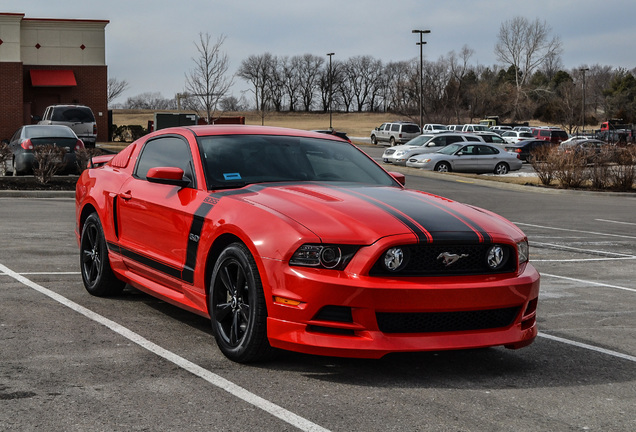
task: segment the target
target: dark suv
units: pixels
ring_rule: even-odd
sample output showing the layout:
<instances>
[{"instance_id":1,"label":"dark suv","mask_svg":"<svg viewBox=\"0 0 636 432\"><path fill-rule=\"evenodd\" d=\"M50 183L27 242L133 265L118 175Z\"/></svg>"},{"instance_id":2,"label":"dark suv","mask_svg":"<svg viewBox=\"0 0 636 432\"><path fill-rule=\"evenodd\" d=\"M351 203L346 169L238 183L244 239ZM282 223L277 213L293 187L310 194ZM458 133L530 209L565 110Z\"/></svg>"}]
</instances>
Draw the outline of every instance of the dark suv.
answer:
<instances>
[{"instance_id":1,"label":"dark suv","mask_svg":"<svg viewBox=\"0 0 636 432\"><path fill-rule=\"evenodd\" d=\"M95 147L97 134L97 128L95 118L92 111L88 106L78 105L53 105L47 107L42 118L38 123L44 125L64 125L70 127L83 142L86 147Z\"/></svg>"}]
</instances>

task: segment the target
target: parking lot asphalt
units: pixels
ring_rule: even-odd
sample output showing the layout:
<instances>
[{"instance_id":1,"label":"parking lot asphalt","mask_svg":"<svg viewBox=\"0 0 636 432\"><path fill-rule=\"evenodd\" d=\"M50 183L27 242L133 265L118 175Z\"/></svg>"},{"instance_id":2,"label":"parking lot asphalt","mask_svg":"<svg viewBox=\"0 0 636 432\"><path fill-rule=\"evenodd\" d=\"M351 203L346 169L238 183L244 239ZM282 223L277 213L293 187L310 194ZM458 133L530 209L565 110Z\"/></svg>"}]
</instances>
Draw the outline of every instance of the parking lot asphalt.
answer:
<instances>
[{"instance_id":1,"label":"parking lot asphalt","mask_svg":"<svg viewBox=\"0 0 636 432\"><path fill-rule=\"evenodd\" d=\"M478 180L439 175L407 175L408 186L495 211L519 225L529 236L532 261L542 275L539 314L540 335L532 346L515 351L498 348L479 350L390 355L380 360L353 360L285 353L272 362L245 366L227 361L216 348L207 321L130 288L114 300L90 297L82 286L77 245L74 236L74 201L71 197L39 198L0 197L0 430L87 431L180 430L435 431L636 431L636 196L625 194L574 193L527 187L494 186Z\"/></svg>"}]
</instances>

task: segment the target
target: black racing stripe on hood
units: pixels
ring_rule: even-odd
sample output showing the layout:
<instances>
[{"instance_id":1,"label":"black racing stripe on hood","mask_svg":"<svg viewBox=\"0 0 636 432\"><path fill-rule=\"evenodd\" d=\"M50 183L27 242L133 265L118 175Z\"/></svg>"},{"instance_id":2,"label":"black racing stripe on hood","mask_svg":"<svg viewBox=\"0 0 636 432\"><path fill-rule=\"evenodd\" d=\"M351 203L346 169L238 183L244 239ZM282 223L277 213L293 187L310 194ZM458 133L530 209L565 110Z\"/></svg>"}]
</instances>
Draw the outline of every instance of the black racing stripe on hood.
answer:
<instances>
[{"instance_id":1,"label":"black racing stripe on hood","mask_svg":"<svg viewBox=\"0 0 636 432\"><path fill-rule=\"evenodd\" d=\"M448 206L444 207L440 206L435 202L438 198L435 199L431 196L423 194L415 194L419 199L436 206L441 208L445 211L454 216L465 223L469 227L481 237L480 242L488 243L492 243L493 240L491 235L488 231L478 224L473 220L469 219L467 216Z\"/></svg>"},{"instance_id":2,"label":"black racing stripe on hood","mask_svg":"<svg viewBox=\"0 0 636 432\"><path fill-rule=\"evenodd\" d=\"M479 230L463 216L446 207L440 206L413 192L392 190L385 188L364 188L342 189L345 191L375 205L393 215L417 234L421 242L460 242L481 243L489 240L490 236ZM404 196L405 192L408 196Z\"/></svg>"}]
</instances>

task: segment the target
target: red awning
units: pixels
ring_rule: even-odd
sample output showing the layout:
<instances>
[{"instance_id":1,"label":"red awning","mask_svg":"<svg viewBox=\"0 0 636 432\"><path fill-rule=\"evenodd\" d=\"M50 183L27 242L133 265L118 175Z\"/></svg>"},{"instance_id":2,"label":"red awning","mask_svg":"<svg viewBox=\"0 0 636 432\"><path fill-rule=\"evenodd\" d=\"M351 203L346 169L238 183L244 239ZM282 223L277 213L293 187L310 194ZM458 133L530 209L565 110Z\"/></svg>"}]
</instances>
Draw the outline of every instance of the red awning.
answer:
<instances>
[{"instance_id":1,"label":"red awning","mask_svg":"<svg viewBox=\"0 0 636 432\"><path fill-rule=\"evenodd\" d=\"M73 70L29 70L32 84L33 87L69 87L77 85Z\"/></svg>"}]
</instances>

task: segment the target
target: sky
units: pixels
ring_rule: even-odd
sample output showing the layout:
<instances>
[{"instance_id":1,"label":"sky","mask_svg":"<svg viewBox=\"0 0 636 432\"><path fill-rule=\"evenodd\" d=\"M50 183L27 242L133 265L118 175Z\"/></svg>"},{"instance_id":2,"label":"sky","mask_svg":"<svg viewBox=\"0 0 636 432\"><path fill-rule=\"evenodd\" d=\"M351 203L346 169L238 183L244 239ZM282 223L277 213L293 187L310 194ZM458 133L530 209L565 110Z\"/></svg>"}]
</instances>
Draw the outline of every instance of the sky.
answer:
<instances>
[{"instance_id":1,"label":"sky","mask_svg":"<svg viewBox=\"0 0 636 432\"><path fill-rule=\"evenodd\" d=\"M0 13L24 13L26 18L93 19L110 21L106 28L106 59L110 78L128 81L129 87L115 103L146 92L159 92L167 99L184 90L185 74L193 68L199 33L209 33L215 42L220 35L226 37L221 49L228 55L232 74L248 56L269 53L280 57L306 54L323 55L334 52L333 60L345 60L353 56L369 55L386 63L419 58L419 35L411 33L413 29L430 30L430 34L424 35L424 59L434 61L466 46L474 51L469 63L489 66L498 64L494 49L501 24L518 16L544 21L562 41L562 65L567 69L597 64L632 69L636 67L636 0L456 0L436 1L414 0L139 0L0 0ZM237 99L243 94L251 102L248 83L236 77L232 92Z\"/></svg>"}]
</instances>

